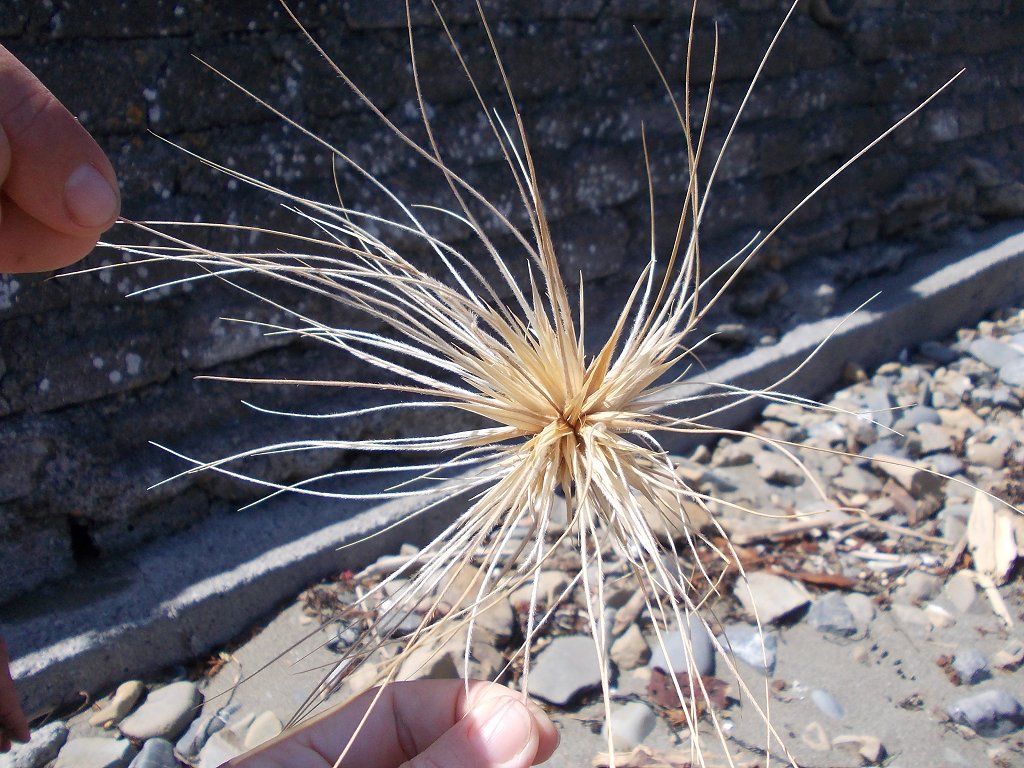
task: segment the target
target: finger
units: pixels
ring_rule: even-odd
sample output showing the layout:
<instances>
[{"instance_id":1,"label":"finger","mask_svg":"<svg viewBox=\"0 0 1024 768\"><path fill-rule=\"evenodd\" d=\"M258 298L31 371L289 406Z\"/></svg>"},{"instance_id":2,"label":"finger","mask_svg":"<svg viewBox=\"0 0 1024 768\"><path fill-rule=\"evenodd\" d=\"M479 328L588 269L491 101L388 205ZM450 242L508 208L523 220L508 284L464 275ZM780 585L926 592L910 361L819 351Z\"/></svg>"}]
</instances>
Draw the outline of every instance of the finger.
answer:
<instances>
[{"instance_id":1,"label":"finger","mask_svg":"<svg viewBox=\"0 0 1024 768\"><path fill-rule=\"evenodd\" d=\"M461 720L431 744L404 764L403 768L433 768L438 765L453 768L527 768L537 762L540 739L535 719L520 695L501 695L476 706Z\"/></svg>"},{"instance_id":2,"label":"finger","mask_svg":"<svg viewBox=\"0 0 1024 768\"><path fill-rule=\"evenodd\" d=\"M5 195L0 194L0 273L14 273L52 270L68 265L89 253L96 244L96 236L75 237L52 229L27 214Z\"/></svg>"},{"instance_id":3,"label":"finger","mask_svg":"<svg viewBox=\"0 0 1024 768\"><path fill-rule=\"evenodd\" d=\"M114 172L103 152L88 133L32 73L6 50L0 46L0 124L6 137L9 168L3 181L3 193L25 213L40 222L47 228L79 240L96 239L116 218L120 204Z\"/></svg>"},{"instance_id":4,"label":"finger","mask_svg":"<svg viewBox=\"0 0 1024 768\"><path fill-rule=\"evenodd\" d=\"M477 707L486 708L491 700L517 695L502 685L471 680L467 697L465 682L460 680L425 680L388 685L375 701L376 689L369 691L343 707L329 711L296 731L290 732L227 765L242 768L323 768L334 765L339 755L348 749L342 767L375 768L396 768L431 746L456 725L463 728L438 748L450 750L457 744L467 744L475 750L477 759L486 747L481 714L476 712ZM533 705L529 705L533 724L525 746L534 749L524 766L547 759L558 745L558 733L544 714ZM454 766L471 765L475 768L488 768L487 762L442 764ZM473 716L466 724L461 723L472 710Z\"/></svg>"},{"instance_id":5,"label":"finger","mask_svg":"<svg viewBox=\"0 0 1024 768\"><path fill-rule=\"evenodd\" d=\"M29 740L30 732L26 718L20 706L16 689L9 670L9 659L5 641L0 638L0 732L8 746L11 738L15 740L24 742Z\"/></svg>"}]
</instances>

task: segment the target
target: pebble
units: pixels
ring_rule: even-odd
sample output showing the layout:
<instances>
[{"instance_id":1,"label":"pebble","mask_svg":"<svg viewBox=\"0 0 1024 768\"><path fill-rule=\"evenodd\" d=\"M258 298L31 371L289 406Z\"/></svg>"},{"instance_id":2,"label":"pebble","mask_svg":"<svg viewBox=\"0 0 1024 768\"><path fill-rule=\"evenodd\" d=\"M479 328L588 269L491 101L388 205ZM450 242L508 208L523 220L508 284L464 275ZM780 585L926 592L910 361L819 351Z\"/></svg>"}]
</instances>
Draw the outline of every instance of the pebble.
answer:
<instances>
[{"instance_id":1,"label":"pebble","mask_svg":"<svg viewBox=\"0 0 1024 768\"><path fill-rule=\"evenodd\" d=\"M255 718L247 730L243 742L246 750L252 749L266 742L280 734L284 727L276 715L270 711L265 711Z\"/></svg>"},{"instance_id":2,"label":"pebble","mask_svg":"<svg viewBox=\"0 0 1024 768\"><path fill-rule=\"evenodd\" d=\"M811 721L804 729L801 735L801 739L807 746L816 751L821 752L828 752L831 748L831 743L823 727L817 721Z\"/></svg>"},{"instance_id":3,"label":"pebble","mask_svg":"<svg viewBox=\"0 0 1024 768\"><path fill-rule=\"evenodd\" d=\"M607 739L609 726L611 730L613 748L620 751L629 750L642 743L647 736L652 732L657 722L657 717L654 711L644 703L633 701L612 709L610 720L606 723L602 730L603 737Z\"/></svg>"},{"instance_id":4,"label":"pebble","mask_svg":"<svg viewBox=\"0 0 1024 768\"><path fill-rule=\"evenodd\" d=\"M198 768L218 768L226 761L241 754L245 751L244 742L244 734L256 717L252 714L248 714L238 721L234 722L211 736L201 751L198 760L192 762Z\"/></svg>"},{"instance_id":5,"label":"pebble","mask_svg":"<svg viewBox=\"0 0 1024 768\"><path fill-rule=\"evenodd\" d=\"M31 740L24 744L15 744L11 752L6 755L0 755L0 767L5 768L41 768L53 760L67 741L69 730L67 724L62 721L56 721L31 732Z\"/></svg>"},{"instance_id":6,"label":"pebble","mask_svg":"<svg viewBox=\"0 0 1024 768\"><path fill-rule=\"evenodd\" d=\"M746 580L739 580L732 590L746 612L752 616L756 614L764 624L773 623L781 620L810 604L810 595L801 585L783 577L761 571L747 574Z\"/></svg>"},{"instance_id":7,"label":"pebble","mask_svg":"<svg viewBox=\"0 0 1024 768\"><path fill-rule=\"evenodd\" d=\"M1016 698L1002 689L991 689L956 701L948 707L947 714L955 722L969 727L980 735L986 737L1001 736L1011 733L1024 726L1024 708Z\"/></svg>"},{"instance_id":8,"label":"pebble","mask_svg":"<svg viewBox=\"0 0 1024 768\"><path fill-rule=\"evenodd\" d=\"M971 342L967 350L969 354L994 369L998 370L1011 363L1018 361L1021 357L1021 353L1005 342L983 336Z\"/></svg>"},{"instance_id":9,"label":"pebble","mask_svg":"<svg viewBox=\"0 0 1024 768\"><path fill-rule=\"evenodd\" d=\"M1013 387L1024 388L1024 359L1019 359L1002 366L999 370L999 378L1006 384Z\"/></svg>"},{"instance_id":10,"label":"pebble","mask_svg":"<svg viewBox=\"0 0 1024 768\"><path fill-rule=\"evenodd\" d=\"M824 633L845 637L851 636L857 633L858 628L856 619L841 594L836 592L828 594L814 601L807 615L808 622L816 629Z\"/></svg>"},{"instance_id":11,"label":"pebble","mask_svg":"<svg viewBox=\"0 0 1024 768\"><path fill-rule=\"evenodd\" d=\"M777 658L778 638L776 634L759 631L756 626L744 624L732 624L725 628L723 643L724 648L749 666L769 676L774 674Z\"/></svg>"},{"instance_id":12,"label":"pebble","mask_svg":"<svg viewBox=\"0 0 1024 768\"><path fill-rule=\"evenodd\" d=\"M967 571L960 571L952 576L947 582L942 591L943 596L959 614L966 614L975 603L977 596L977 590L973 576Z\"/></svg>"},{"instance_id":13,"label":"pebble","mask_svg":"<svg viewBox=\"0 0 1024 768\"><path fill-rule=\"evenodd\" d=\"M196 716L203 697L193 682L179 681L151 692L140 708L121 722L119 728L124 735L134 740L141 741L157 737L171 739L177 739Z\"/></svg>"},{"instance_id":14,"label":"pebble","mask_svg":"<svg viewBox=\"0 0 1024 768\"><path fill-rule=\"evenodd\" d=\"M89 724L109 728L117 724L129 713L143 693L145 688L141 681L134 680L123 683L118 687L108 703L90 717Z\"/></svg>"},{"instance_id":15,"label":"pebble","mask_svg":"<svg viewBox=\"0 0 1024 768\"><path fill-rule=\"evenodd\" d=\"M651 650L639 627L634 623L618 638L614 642L611 647L610 654L612 660L620 670L634 669L647 663L651 655Z\"/></svg>"},{"instance_id":16,"label":"pebble","mask_svg":"<svg viewBox=\"0 0 1024 768\"><path fill-rule=\"evenodd\" d=\"M1009 670L1013 670L1020 666L1024 663L1024 644L1015 641L995 653L992 660L995 667L999 669Z\"/></svg>"},{"instance_id":17,"label":"pebble","mask_svg":"<svg viewBox=\"0 0 1024 768\"><path fill-rule=\"evenodd\" d=\"M755 462L760 476L769 483L786 486L798 486L805 480L804 472L792 461L774 451L761 451L755 457Z\"/></svg>"},{"instance_id":18,"label":"pebble","mask_svg":"<svg viewBox=\"0 0 1024 768\"><path fill-rule=\"evenodd\" d=\"M937 604L933 603L926 606L924 610L927 617L932 626L936 628L947 628L956 624L956 617L945 608Z\"/></svg>"},{"instance_id":19,"label":"pebble","mask_svg":"<svg viewBox=\"0 0 1024 768\"><path fill-rule=\"evenodd\" d=\"M991 676L985 656L976 648L972 646L961 646L956 650L952 662L952 667L962 684L972 685Z\"/></svg>"},{"instance_id":20,"label":"pebble","mask_svg":"<svg viewBox=\"0 0 1024 768\"><path fill-rule=\"evenodd\" d=\"M823 689L817 688L810 691L810 698L817 708L829 717L835 720L842 720L845 715L845 710L835 697L831 694Z\"/></svg>"},{"instance_id":21,"label":"pebble","mask_svg":"<svg viewBox=\"0 0 1024 768\"><path fill-rule=\"evenodd\" d=\"M714 646L711 638L701 619L692 614L688 621L687 638L677 628L671 628L662 633L661 643L656 637L650 640L651 656L648 666L652 669L658 668L666 672L672 671L676 673L691 672L690 653L692 651L692 666L700 676L713 675L715 666ZM687 649L684 639L690 641Z\"/></svg>"},{"instance_id":22,"label":"pebble","mask_svg":"<svg viewBox=\"0 0 1024 768\"><path fill-rule=\"evenodd\" d=\"M146 741L138 755L131 762L129 768L178 768L179 764L174 755L173 748L170 742L164 739L154 738Z\"/></svg>"},{"instance_id":23,"label":"pebble","mask_svg":"<svg viewBox=\"0 0 1024 768\"><path fill-rule=\"evenodd\" d=\"M197 759L201 750L209 738L214 734L223 729L240 708L240 704L229 704L220 708L210 715L193 721L185 733L178 741L175 746L175 750L187 762Z\"/></svg>"},{"instance_id":24,"label":"pebble","mask_svg":"<svg viewBox=\"0 0 1024 768\"><path fill-rule=\"evenodd\" d=\"M881 490L882 484L876 475L864 469L853 464L847 464L833 481L835 487L850 493L874 493Z\"/></svg>"},{"instance_id":25,"label":"pebble","mask_svg":"<svg viewBox=\"0 0 1024 768\"><path fill-rule=\"evenodd\" d=\"M912 605L895 603L891 607L891 614L898 622L908 628L919 628L930 629L931 623L927 615L923 609Z\"/></svg>"},{"instance_id":26,"label":"pebble","mask_svg":"<svg viewBox=\"0 0 1024 768\"><path fill-rule=\"evenodd\" d=\"M550 605L554 600L559 598L570 583L569 575L564 570L543 570L538 574L537 581L538 586L537 597L537 607L545 607ZM533 593L534 580L531 579L508 595L512 605L529 604Z\"/></svg>"},{"instance_id":27,"label":"pebble","mask_svg":"<svg viewBox=\"0 0 1024 768\"><path fill-rule=\"evenodd\" d=\"M123 738L83 737L68 741L60 751L53 768L127 768L136 754L136 750L128 740Z\"/></svg>"},{"instance_id":28,"label":"pebble","mask_svg":"<svg viewBox=\"0 0 1024 768\"><path fill-rule=\"evenodd\" d=\"M862 632L866 631L867 627L875 617L876 613L874 602L867 595L860 593L849 593L844 599L847 607L853 616L858 629Z\"/></svg>"},{"instance_id":29,"label":"pebble","mask_svg":"<svg viewBox=\"0 0 1024 768\"><path fill-rule=\"evenodd\" d=\"M580 695L600 686L602 670L593 638L580 635L558 636L546 647L538 653L529 674L529 694L555 705L564 705Z\"/></svg>"},{"instance_id":30,"label":"pebble","mask_svg":"<svg viewBox=\"0 0 1024 768\"><path fill-rule=\"evenodd\" d=\"M913 571L905 577L905 584L895 592L894 598L898 598L901 602L918 605L929 600L937 594L943 585L941 579L933 575L919 571Z\"/></svg>"},{"instance_id":31,"label":"pebble","mask_svg":"<svg viewBox=\"0 0 1024 768\"><path fill-rule=\"evenodd\" d=\"M831 742L834 749L855 751L867 764L878 764L886 757L886 751L880 739L875 736L846 734L838 736Z\"/></svg>"}]
</instances>

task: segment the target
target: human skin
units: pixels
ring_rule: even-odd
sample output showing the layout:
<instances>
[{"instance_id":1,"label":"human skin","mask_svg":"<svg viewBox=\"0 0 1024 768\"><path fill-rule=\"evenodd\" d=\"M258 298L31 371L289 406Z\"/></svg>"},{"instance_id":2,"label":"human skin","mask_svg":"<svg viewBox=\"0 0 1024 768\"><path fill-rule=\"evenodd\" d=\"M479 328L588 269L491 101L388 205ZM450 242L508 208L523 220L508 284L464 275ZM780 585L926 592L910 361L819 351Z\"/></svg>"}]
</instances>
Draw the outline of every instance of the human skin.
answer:
<instances>
[{"instance_id":1,"label":"human skin","mask_svg":"<svg viewBox=\"0 0 1024 768\"><path fill-rule=\"evenodd\" d=\"M376 688L245 755L228 762L223 768L332 768L353 734L359 731L340 766L350 768L523 768L546 761L558 746L558 732L544 713L520 694L498 684L480 681L456 680L427 680L389 684L375 701Z\"/></svg>"},{"instance_id":2,"label":"human skin","mask_svg":"<svg viewBox=\"0 0 1024 768\"><path fill-rule=\"evenodd\" d=\"M75 118L21 62L0 46L0 273L48 271L69 265L86 255L95 245L100 235L115 222L121 205L114 170L102 150Z\"/></svg>"}]
</instances>

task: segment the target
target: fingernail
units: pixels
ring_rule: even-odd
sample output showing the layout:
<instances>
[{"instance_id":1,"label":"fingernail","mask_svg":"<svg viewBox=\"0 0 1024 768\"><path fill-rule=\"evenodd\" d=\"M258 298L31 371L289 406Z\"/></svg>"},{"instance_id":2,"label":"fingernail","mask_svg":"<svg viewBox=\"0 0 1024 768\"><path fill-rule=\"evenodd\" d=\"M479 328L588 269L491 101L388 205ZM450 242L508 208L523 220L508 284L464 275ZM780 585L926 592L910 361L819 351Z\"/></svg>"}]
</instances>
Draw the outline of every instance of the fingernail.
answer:
<instances>
[{"instance_id":1,"label":"fingernail","mask_svg":"<svg viewBox=\"0 0 1024 768\"><path fill-rule=\"evenodd\" d=\"M483 724L479 730L488 761L494 764L500 764L511 760L521 753L531 738L532 717L522 702L509 696L503 696L485 704L481 709L481 717Z\"/></svg>"},{"instance_id":2,"label":"fingernail","mask_svg":"<svg viewBox=\"0 0 1024 768\"><path fill-rule=\"evenodd\" d=\"M72 219L80 226L92 229L105 225L116 215L118 208L118 195L101 173L91 165L86 164L79 167L69 176L64 189L65 204Z\"/></svg>"}]
</instances>

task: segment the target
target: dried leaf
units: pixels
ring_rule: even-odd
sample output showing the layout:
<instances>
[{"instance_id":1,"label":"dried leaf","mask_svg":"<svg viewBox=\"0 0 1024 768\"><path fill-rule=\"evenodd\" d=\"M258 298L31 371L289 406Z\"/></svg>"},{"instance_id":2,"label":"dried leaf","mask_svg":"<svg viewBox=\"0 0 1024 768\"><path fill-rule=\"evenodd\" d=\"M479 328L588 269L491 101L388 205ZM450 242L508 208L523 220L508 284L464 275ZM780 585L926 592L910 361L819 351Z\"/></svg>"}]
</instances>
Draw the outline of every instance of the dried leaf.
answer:
<instances>
[{"instance_id":1,"label":"dried leaf","mask_svg":"<svg viewBox=\"0 0 1024 768\"><path fill-rule=\"evenodd\" d=\"M659 668L654 668L647 689L651 702L667 710L676 710L690 705L688 701L681 702L670 676ZM706 700L697 702L698 706L709 703L720 710L728 706L730 687L726 681L710 676L705 676L700 679L706 693ZM685 699L691 690L690 678L687 672L674 674ZM693 685L693 692L704 698L704 693L699 685Z\"/></svg>"}]
</instances>

